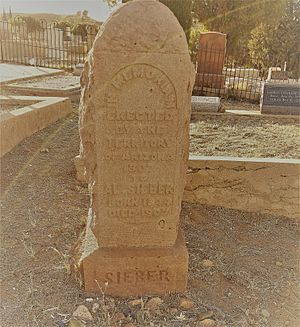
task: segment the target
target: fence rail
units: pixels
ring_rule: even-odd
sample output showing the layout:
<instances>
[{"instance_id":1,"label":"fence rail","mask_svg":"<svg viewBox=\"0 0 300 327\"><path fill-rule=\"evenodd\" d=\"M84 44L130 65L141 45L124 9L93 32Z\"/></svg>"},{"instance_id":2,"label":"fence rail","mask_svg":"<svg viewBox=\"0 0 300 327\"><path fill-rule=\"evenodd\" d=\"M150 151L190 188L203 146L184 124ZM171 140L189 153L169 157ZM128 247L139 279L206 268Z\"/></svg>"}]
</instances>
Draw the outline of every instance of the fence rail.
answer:
<instances>
[{"instance_id":1,"label":"fence rail","mask_svg":"<svg viewBox=\"0 0 300 327\"><path fill-rule=\"evenodd\" d=\"M84 62L89 51L92 48L93 42L100 26L98 25L79 24L71 29L67 24L56 22L48 23L45 21L40 21L34 25L30 24L22 17L17 17L8 21L0 21L0 61L5 62L56 68L71 68L76 65ZM230 55L226 53L224 49L218 49L206 46L199 46L198 51L197 60L195 64L196 74L196 80L193 92L194 95L207 95L233 98L250 101L259 101L261 94L263 84L267 77L268 71L261 69L243 67L235 67Z\"/></svg>"},{"instance_id":2,"label":"fence rail","mask_svg":"<svg viewBox=\"0 0 300 327\"><path fill-rule=\"evenodd\" d=\"M80 63L84 63L87 53L91 48L95 37L97 33L98 27L91 25L79 25L79 29L74 27L72 31L70 27L59 28L59 22L48 23L40 20L37 26L30 26L21 16L9 21L0 21L0 58L1 62L7 62L56 68L68 68Z\"/></svg>"}]
</instances>

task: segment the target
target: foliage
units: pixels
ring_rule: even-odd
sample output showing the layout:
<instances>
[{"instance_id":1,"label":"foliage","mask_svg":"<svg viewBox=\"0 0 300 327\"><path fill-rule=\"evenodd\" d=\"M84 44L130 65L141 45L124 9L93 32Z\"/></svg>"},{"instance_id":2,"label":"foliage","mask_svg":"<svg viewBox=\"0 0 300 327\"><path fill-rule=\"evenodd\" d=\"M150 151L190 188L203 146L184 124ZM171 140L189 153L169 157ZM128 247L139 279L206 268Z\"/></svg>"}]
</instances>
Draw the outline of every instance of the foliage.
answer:
<instances>
[{"instance_id":1,"label":"foliage","mask_svg":"<svg viewBox=\"0 0 300 327\"><path fill-rule=\"evenodd\" d=\"M276 27L264 24L261 24L251 31L251 37L248 43L249 54L250 56L250 61L255 67L262 68L267 68L271 66L283 66L284 62L287 62L287 67L295 76L299 76L299 43L298 38L300 34L300 25L299 21L300 13L300 2L297 0L288 0L288 2L284 14Z\"/></svg>"},{"instance_id":2,"label":"foliage","mask_svg":"<svg viewBox=\"0 0 300 327\"><path fill-rule=\"evenodd\" d=\"M71 27L70 28L72 27L72 23L70 21L66 20L62 20L62 21L57 22L55 26L57 27L55 28L58 28L64 31L66 31L67 27Z\"/></svg>"},{"instance_id":3,"label":"foliage","mask_svg":"<svg viewBox=\"0 0 300 327\"><path fill-rule=\"evenodd\" d=\"M192 13L193 4L193 0L160 0L160 2L164 4L174 13L186 34L187 40L189 40L193 20Z\"/></svg>"},{"instance_id":4,"label":"foliage","mask_svg":"<svg viewBox=\"0 0 300 327\"><path fill-rule=\"evenodd\" d=\"M198 50L199 41L201 33L202 32L206 32L207 30L204 25L199 23L195 23L192 27L190 32L189 45L190 52L193 64L194 63L196 63Z\"/></svg>"},{"instance_id":5,"label":"foliage","mask_svg":"<svg viewBox=\"0 0 300 327\"><path fill-rule=\"evenodd\" d=\"M81 24L77 24L72 27L72 30L71 30L74 35L81 35L84 39L87 35L87 27L88 25L84 23L79 23Z\"/></svg>"},{"instance_id":6,"label":"foliage","mask_svg":"<svg viewBox=\"0 0 300 327\"><path fill-rule=\"evenodd\" d=\"M263 23L259 25L251 31L251 37L248 43L249 54L250 58L250 63L255 67L259 69L267 69L270 65L270 55L271 45L272 41L270 33L270 26Z\"/></svg>"},{"instance_id":7,"label":"foliage","mask_svg":"<svg viewBox=\"0 0 300 327\"><path fill-rule=\"evenodd\" d=\"M294 77L299 77L300 69L300 46L299 42L300 28L300 0L288 0L285 12L278 26L274 35L273 42L273 51L281 62L287 62L287 69L293 73Z\"/></svg>"},{"instance_id":8,"label":"foliage","mask_svg":"<svg viewBox=\"0 0 300 327\"><path fill-rule=\"evenodd\" d=\"M227 52L234 57L235 61L240 64L244 64L248 62L249 58L249 54L247 46L252 30L256 28L261 22L274 28L277 26L288 0L228 0L224 1L206 0L194 0L194 17L204 24L210 31L218 31L227 34Z\"/></svg>"}]
</instances>

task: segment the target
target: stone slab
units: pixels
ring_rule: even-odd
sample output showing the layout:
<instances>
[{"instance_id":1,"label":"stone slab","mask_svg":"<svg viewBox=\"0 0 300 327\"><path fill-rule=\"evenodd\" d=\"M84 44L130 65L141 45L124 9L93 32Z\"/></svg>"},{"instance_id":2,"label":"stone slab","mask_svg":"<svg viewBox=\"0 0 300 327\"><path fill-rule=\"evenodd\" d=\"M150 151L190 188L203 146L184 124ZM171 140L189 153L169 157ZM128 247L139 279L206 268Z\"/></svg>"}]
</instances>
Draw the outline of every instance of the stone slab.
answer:
<instances>
[{"instance_id":1,"label":"stone slab","mask_svg":"<svg viewBox=\"0 0 300 327\"><path fill-rule=\"evenodd\" d=\"M299 197L300 185L299 175L300 167L300 160L292 159L258 158L213 157L191 156L189 162L189 166L188 177L184 195L184 200L188 202L235 209L244 211L287 216L295 219L299 219L300 209Z\"/></svg>"},{"instance_id":2,"label":"stone slab","mask_svg":"<svg viewBox=\"0 0 300 327\"><path fill-rule=\"evenodd\" d=\"M19 81L12 83L8 83L2 86L2 90L7 90L11 93L14 93L20 95L32 96L49 97L69 97L74 101L79 99L81 90L79 78L78 76L72 76L58 75L60 76L44 77L40 77L37 79L32 79L28 81Z\"/></svg>"},{"instance_id":3,"label":"stone slab","mask_svg":"<svg viewBox=\"0 0 300 327\"><path fill-rule=\"evenodd\" d=\"M261 113L265 114L300 115L300 83L270 83L266 82L263 87L263 93L261 99Z\"/></svg>"},{"instance_id":4,"label":"stone slab","mask_svg":"<svg viewBox=\"0 0 300 327\"><path fill-rule=\"evenodd\" d=\"M10 99L14 104L18 100L22 103L28 101L30 105L0 115L0 157L8 152L25 138L42 129L54 122L66 116L72 112L72 107L69 99L65 98L51 97L53 98L41 97L36 97L14 96L0 96L0 106L2 101L9 104Z\"/></svg>"},{"instance_id":5,"label":"stone slab","mask_svg":"<svg viewBox=\"0 0 300 327\"><path fill-rule=\"evenodd\" d=\"M218 97L214 97L196 96L192 96L192 113L197 112L217 112L219 111L221 107L220 98Z\"/></svg>"},{"instance_id":6,"label":"stone slab","mask_svg":"<svg viewBox=\"0 0 300 327\"><path fill-rule=\"evenodd\" d=\"M157 247L172 246L177 238L182 197L188 153L188 132L191 104L191 93L194 80L194 70L190 60L185 34L172 12L160 2L152 0L138 1L129 2L117 10L103 27L103 31L96 37L93 48L82 75L83 86L80 122L81 148L88 183L94 187L91 191L93 195L92 207L94 223L93 233L103 247ZM144 33L136 33L135 25L143 24ZM136 22L132 25L133 16Z\"/></svg>"},{"instance_id":7,"label":"stone slab","mask_svg":"<svg viewBox=\"0 0 300 327\"><path fill-rule=\"evenodd\" d=\"M37 67L21 65L18 65L2 63L0 65L0 85L10 82L13 82L19 80L24 80L42 76L46 76L61 74L64 72L62 70L42 67Z\"/></svg>"},{"instance_id":8,"label":"stone slab","mask_svg":"<svg viewBox=\"0 0 300 327\"><path fill-rule=\"evenodd\" d=\"M182 292L186 291L187 281L188 255L185 242L180 232L178 239L175 245L170 248L100 248L83 260L83 272L85 284L85 291L93 293L98 293L102 290L105 294L115 296L140 296L144 294L153 295L162 295L167 293Z\"/></svg>"}]
</instances>

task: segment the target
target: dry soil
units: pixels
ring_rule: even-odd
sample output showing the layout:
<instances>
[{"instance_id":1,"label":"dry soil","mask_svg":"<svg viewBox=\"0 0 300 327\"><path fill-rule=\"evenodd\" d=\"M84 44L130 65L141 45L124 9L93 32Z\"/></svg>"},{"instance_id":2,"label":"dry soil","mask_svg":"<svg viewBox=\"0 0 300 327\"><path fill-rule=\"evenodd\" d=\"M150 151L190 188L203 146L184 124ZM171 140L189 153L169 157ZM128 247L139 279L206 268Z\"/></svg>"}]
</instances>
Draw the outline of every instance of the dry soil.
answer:
<instances>
[{"instance_id":1,"label":"dry soil","mask_svg":"<svg viewBox=\"0 0 300 327\"><path fill-rule=\"evenodd\" d=\"M185 296L193 302L193 308L184 310L179 304L181 295L168 295L162 298L163 302L154 311L147 308L150 297L145 296L137 306L132 306L129 299L110 298L104 294L96 296L85 294L70 274L69 255L87 216L88 198L86 186L76 181L73 159L78 153L79 145L77 116L73 114L27 139L2 158L1 175L1 327L29 327L68 326L73 312L80 304L84 304L92 313L93 320L80 325L77 319L72 326L91 326L96 327L123 326L131 321L135 326L176 327L200 326L206 316L213 320L214 326L225 327L298 327L300 321L299 274L299 223L285 217L247 213L240 211L200 205L183 204L181 216L190 256L188 290Z\"/></svg>"}]
</instances>

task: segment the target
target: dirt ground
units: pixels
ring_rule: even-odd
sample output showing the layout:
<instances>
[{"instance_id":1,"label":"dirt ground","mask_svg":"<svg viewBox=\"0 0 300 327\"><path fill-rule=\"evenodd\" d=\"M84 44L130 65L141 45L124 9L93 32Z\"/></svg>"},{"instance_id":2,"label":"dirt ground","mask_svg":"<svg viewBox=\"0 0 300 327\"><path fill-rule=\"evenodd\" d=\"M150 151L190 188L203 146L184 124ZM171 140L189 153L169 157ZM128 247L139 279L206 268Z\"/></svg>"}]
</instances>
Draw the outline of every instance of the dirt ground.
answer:
<instances>
[{"instance_id":1,"label":"dirt ground","mask_svg":"<svg viewBox=\"0 0 300 327\"><path fill-rule=\"evenodd\" d=\"M26 104L27 105L21 104L22 105L12 104L4 104L0 102L0 115L4 113L5 113L18 109L22 108L26 106L28 105ZM30 104L31 103L27 104L30 105Z\"/></svg>"},{"instance_id":2,"label":"dirt ground","mask_svg":"<svg viewBox=\"0 0 300 327\"><path fill-rule=\"evenodd\" d=\"M66 74L62 75L52 76L41 77L34 79L12 83L10 85L14 86L25 87L41 88L54 89L66 89L71 87L75 87L79 86L80 80L80 76L75 76L71 74Z\"/></svg>"},{"instance_id":3,"label":"dirt ground","mask_svg":"<svg viewBox=\"0 0 300 327\"><path fill-rule=\"evenodd\" d=\"M281 117L255 116L247 116L228 114L221 114L217 115L198 115L197 120L193 120L190 126L190 153L195 155L208 156L256 157L289 158L295 159L300 157L300 125L299 117L293 116L285 118ZM241 109L245 110L245 104L237 102L236 108L231 102L224 102L227 109ZM248 109L254 110L255 105L248 104Z\"/></svg>"},{"instance_id":4,"label":"dirt ground","mask_svg":"<svg viewBox=\"0 0 300 327\"><path fill-rule=\"evenodd\" d=\"M82 324L77 320L72 320L72 327L88 326L93 327L124 326L131 321L136 326L172 327L205 326L232 327L296 327L300 325L299 223L285 217L263 215L200 205L183 204L181 217L190 256L188 290L186 295L169 295L161 298L162 304L153 311L146 307L150 297L144 296L140 304L133 306L130 299L111 298L105 295L92 296L83 292L70 274L69 253L87 216L88 198L86 186L76 181L73 159L78 153L79 145L77 118L74 114L30 137L2 158L1 175L1 327L46 327L50 326L69 327L72 313L82 303L91 311L93 320ZM183 296L191 300L194 305L191 309L183 309L178 303Z\"/></svg>"}]
</instances>

